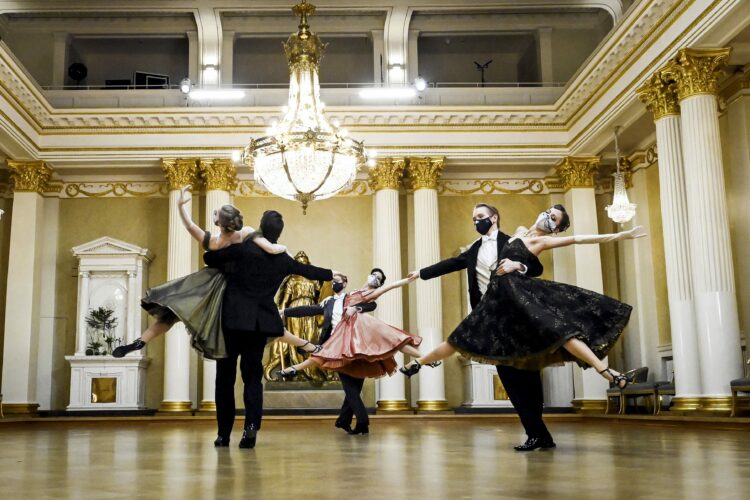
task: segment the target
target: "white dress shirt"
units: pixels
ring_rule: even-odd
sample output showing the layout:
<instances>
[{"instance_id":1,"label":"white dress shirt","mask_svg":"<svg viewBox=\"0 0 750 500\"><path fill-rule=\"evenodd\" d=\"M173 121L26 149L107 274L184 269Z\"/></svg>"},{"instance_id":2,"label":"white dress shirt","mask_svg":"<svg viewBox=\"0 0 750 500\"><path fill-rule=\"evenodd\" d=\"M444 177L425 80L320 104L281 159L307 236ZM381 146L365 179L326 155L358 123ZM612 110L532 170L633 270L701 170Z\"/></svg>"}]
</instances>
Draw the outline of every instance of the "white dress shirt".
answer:
<instances>
[{"instance_id":1,"label":"white dress shirt","mask_svg":"<svg viewBox=\"0 0 750 500\"><path fill-rule=\"evenodd\" d=\"M342 319L343 313L344 300L346 296L346 292L342 292L342 293L334 295L332 299L334 302L332 313L331 324L332 330L336 328L337 325L340 321Z\"/></svg>"},{"instance_id":2,"label":"white dress shirt","mask_svg":"<svg viewBox=\"0 0 750 500\"><path fill-rule=\"evenodd\" d=\"M486 292L491 276L492 270L495 266L498 258L497 245L497 241L498 229L491 233L481 236L482 242L478 252L476 269L478 286L482 295Z\"/></svg>"}]
</instances>

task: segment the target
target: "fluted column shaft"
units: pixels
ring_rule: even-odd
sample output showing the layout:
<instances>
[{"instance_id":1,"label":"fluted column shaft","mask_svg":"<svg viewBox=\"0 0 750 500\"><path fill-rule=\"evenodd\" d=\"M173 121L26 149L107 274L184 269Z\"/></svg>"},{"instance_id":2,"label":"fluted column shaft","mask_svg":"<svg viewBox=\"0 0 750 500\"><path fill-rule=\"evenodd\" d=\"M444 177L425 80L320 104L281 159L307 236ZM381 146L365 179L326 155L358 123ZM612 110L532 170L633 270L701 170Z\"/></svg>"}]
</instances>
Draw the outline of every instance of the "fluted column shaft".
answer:
<instances>
[{"instance_id":1,"label":"fluted column shaft","mask_svg":"<svg viewBox=\"0 0 750 500\"><path fill-rule=\"evenodd\" d=\"M662 79L671 79L675 81L682 114L682 142L687 200L687 220L689 227L690 259L693 283L703 396L701 406L708 410L729 410L729 381L742 376L742 365L738 314L734 278L718 116L717 83L722 68L729 55L729 49L682 49L669 66L661 72Z\"/></svg>"},{"instance_id":2,"label":"fluted column shaft","mask_svg":"<svg viewBox=\"0 0 750 500\"><path fill-rule=\"evenodd\" d=\"M196 180L197 166L194 159L183 159L171 160L164 159L162 165L169 184L169 216L168 235L167 280L173 280L184 276L192 272L191 253L192 238L185 229L179 214L180 189L188 185L194 185ZM164 355L164 381L163 400L159 411L190 411L192 405L190 395L190 340L183 323L175 324L165 336ZM192 201L187 204L188 213L192 211Z\"/></svg>"},{"instance_id":3,"label":"fluted column shaft","mask_svg":"<svg viewBox=\"0 0 750 500\"><path fill-rule=\"evenodd\" d=\"M670 312L671 336L676 395L674 401L676 408L682 410L693 409L697 406L684 398L698 398L702 392L698 346L698 339L695 320L695 303L693 295L692 272L690 262L690 251L688 221L684 214L688 213L688 208L682 152L681 119L679 115L668 115L656 121L657 144L659 153L659 173L665 261Z\"/></svg>"},{"instance_id":4,"label":"fluted column shaft","mask_svg":"<svg viewBox=\"0 0 750 500\"><path fill-rule=\"evenodd\" d=\"M373 266L381 268L389 279L396 280L402 275L401 260L399 191L405 165L404 158L386 158L379 161L377 166L370 172L370 185L375 191L373 198ZM406 399L405 382L404 377L400 372L390 377L384 377L377 380L377 407L379 411L404 411L410 409ZM374 313L377 318L395 327L403 328L403 312L402 289L398 288L378 298L378 306ZM397 352L395 358L399 366L403 365L403 353Z\"/></svg>"},{"instance_id":5,"label":"fluted column shaft","mask_svg":"<svg viewBox=\"0 0 750 500\"><path fill-rule=\"evenodd\" d=\"M557 171L563 182L565 190L564 205L571 216L571 227L569 231L573 234L598 234L597 211L593 178L601 159L594 156L566 157L557 167ZM574 245L572 249L574 266L573 284L603 294L603 281L599 245ZM583 370L576 367L574 371L574 385L575 393L574 406L583 411L604 409L605 404L607 381L593 369Z\"/></svg>"},{"instance_id":6,"label":"fluted column shaft","mask_svg":"<svg viewBox=\"0 0 750 500\"><path fill-rule=\"evenodd\" d=\"M44 200L41 195L53 171L42 161L9 161L8 165L13 182L14 192L7 279L6 311L3 350L2 383L4 413L34 413L38 407L37 394L37 368L39 331L40 327L39 306L41 295L41 263L44 222L43 218Z\"/></svg>"},{"instance_id":7,"label":"fluted column shaft","mask_svg":"<svg viewBox=\"0 0 750 500\"><path fill-rule=\"evenodd\" d=\"M199 166L200 174L203 179L206 189L205 218L205 225L206 231L215 232L219 230L214 224L214 211L219 209L224 205L232 203L232 193L236 185L236 170L230 159L199 159ZM200 406L201 411L215 411L215 395L216 361L203 358L202 395Z\"/></svg>"},{"instance_id":8,"label":"fluted column shaft","mask_svg":"<svg viewBox=\"0 0 750 500\"><path fill-rule=\"evenodd\" d=\"M415 264L417 268L423 268L440 260L439 220L437 182L442 171L443 159L412 158L409 165L414 191ZM444 339L442 328L442 297L440 280L418 280L416 289L417 297L417 322L418 334L424 338L420 348L421 352L429 352L440 344ZM428 411L444 410L448 408L445 396L443 364L436 368L427 368L421 371L419 377L419 395L417 406L419 410Z\"/></svg>"}]
</instances>

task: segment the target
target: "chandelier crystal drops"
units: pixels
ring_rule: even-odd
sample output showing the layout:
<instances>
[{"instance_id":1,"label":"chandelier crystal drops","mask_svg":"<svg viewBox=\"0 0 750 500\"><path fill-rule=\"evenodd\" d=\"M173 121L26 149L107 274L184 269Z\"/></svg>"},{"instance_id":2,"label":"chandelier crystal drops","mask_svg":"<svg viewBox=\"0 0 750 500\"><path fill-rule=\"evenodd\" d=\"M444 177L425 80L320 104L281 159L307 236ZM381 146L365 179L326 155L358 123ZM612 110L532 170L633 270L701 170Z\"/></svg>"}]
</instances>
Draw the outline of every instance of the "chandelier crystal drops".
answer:
<instances>
[{"instance_id":1,"label":"chandelier crystal drops","mask_svg":"<svg viewBox=\"0 0 750 500\"><path fill-rule=\"evenodd\" d=\"M616 171L613 175L614 179L614 192L612 204L605 207L610 219L617 223L622 224L629 221L634 217L636 209L636 204L630 203L626 189L625 176L620 170L620 154L618 138L618 134L620 127L615 127Z\"/></svg>"},{"instance_id":2,"label":"chandelier crystal drops","mask_svg":"<svg viewBox=\"0 0 750 500\"><path fill-rule=\"evenodd\" d=\"M254 178L273 194L283 198L300 202L305 214L309 202L331 197L352 183L360 166L365 163L365 152L363 143L350 137L345 129L330 125L325 117L319 95L319 66L325 46L317 36L309 30L307 18L315 13L315 6L303 0L291 9L300 19L297 33L292 33L283 45L290 69L289 97L282 121L268 129L267 136L252 140L250 145L244 149L243 160L254 169Z\"/></svg>"}]
</instances>

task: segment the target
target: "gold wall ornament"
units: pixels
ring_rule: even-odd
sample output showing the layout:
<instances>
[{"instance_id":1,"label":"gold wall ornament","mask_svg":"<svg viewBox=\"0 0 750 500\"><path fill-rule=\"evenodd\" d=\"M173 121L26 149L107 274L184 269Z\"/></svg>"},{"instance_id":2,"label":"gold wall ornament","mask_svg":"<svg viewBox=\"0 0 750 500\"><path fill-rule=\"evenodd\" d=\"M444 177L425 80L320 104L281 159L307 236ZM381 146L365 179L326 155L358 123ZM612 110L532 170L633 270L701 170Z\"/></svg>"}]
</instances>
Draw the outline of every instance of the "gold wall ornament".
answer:
<instances>
[{"instance_id":1,"label":"gold wall ornament","mask_svg":"<svg viewBox=\"0 0 750 500\"><path fill-rule=\"evenodd\" d=\"M711 49L696 49L684 48L679 50L677 55L660 72L660 77L666 81L672 81L676 83L677 94L680 101L695 95L718 95L718 79L724 72L724 67L731 52L731 48Z\"/></svg>"},{"instance_id":2,"label":"gold wall ornament","mask_svg":"<svg viewBox=\"0 0 750 500\"><path fill-rule=\"evenodd\" d=\"M396 158L378 158L376 166L369 170L369 185L375 192L383 189L393 189L398 190L402 181L406 164L406 159L401 156Z\"/></svg>"},{"instance_id":3,"label":"gold wall ornament","mask_svg":"<svg viewBox=\"0 0 750 500\"><path fill-rule=\"evenodd\" d=\"M556 167L556 171L562 182L564 191L574 188L581 187L594 187L594 175L598 169L601 158L598 156L570 156L564 158Z\"/></svg>"},{"instance_id":4,"label":"gold wall ornament","mask_svg":"<svg viewBox=\"0 0 750 500\"><path fill-rule=\"evenodd\" d=\"M680 114L679 102L677 96L676 82L672 81L664 82L659 71L657 72L635 91L641 101L645 104L647 108L652 114L655 121L667 116Z\"/></svg>"},{"instance_id":5,"label":"gold wall ornament","mask_svg":"<svg viewBox=\"0 0 750 500\"><path fill-rule=\"evenodd\" d=\"M169 191L179 190L188 185L195 187L198 181L198 171L197 160L193 158L162 158L162 168L166 177Z\"/></svg>"},{"instance_id":6,"label":"gold wall ornament","mask_svg":"<svg viewBox=\"0 0 750 500\"><path fill-rule=\"evenodd\" d=\"M198 162L200 175L204 182L207 191L218 190L233 193L237 187L238 183L236 167L231 159L227 158L211 159L201 158Z\"/></svg>"},{"instance_id":7,"label":"gold wall ornament","mask_svg":"<svg viewBox=\"0 0 750 500\"><path fill-rule=\"evenodd\" d=\"M46 187L52 175L52 170L43 160L23 161L7 160L7 164L10 172L14 192L35 192L42 193Z\"/></svg>"},{"instance_id":8,"label":"gold wall ornament","mask_svg":"<svg viewBox=\"0 0 750 500\"><path fill-rule=\"evenodd\" d=\"M133 182L111 182L109 183L69 183L64 185L63 190L65 196L69 198L86 197L124 197L128 196L133 197L158 197L167 196L169 192L168 184L164 182L143 183Z\"/></svg>"},{"instance_id":9,"label":"gold wall ornament","mask_svg":"<svg viewBox=\"0 0 750 500\"><path fill-rule=\"evenodd\" d=\"M444 157L433 158L427 157L421 158L412 156L409 160L409 172L411 180L412 190L425 189L437 189L439 180L444 167Z\"/></svg>"},{"instance_id":10,"label":"gold wall ornament","mask_svg":"<svg viewBox=\"0 0 750 500\"><path fill-rule=\"evenodd\" d=\"M464 181L453 179L441 179L438 184L438 195L458 195L462 196L480 194L484 195L495 194L520 194L524 193L533 194L540 194L544 193L546 187L544 179L498 179L494 180L488 179L473 179Z\"/></svg>"}]
</instances>

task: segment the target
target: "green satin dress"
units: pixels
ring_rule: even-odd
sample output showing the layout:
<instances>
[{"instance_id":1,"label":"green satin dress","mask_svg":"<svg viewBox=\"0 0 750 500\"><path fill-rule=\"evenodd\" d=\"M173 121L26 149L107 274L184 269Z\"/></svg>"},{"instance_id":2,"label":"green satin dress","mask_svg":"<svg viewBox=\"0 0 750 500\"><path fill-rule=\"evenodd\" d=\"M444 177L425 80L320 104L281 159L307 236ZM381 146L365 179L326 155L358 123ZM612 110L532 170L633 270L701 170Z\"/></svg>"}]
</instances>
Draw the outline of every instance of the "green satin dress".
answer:
<instances>
[{"instance_id":1,"label":"green satin dress","mask_svg":"<svg viewBox=\"0 0 750 500\"><path fill-rule=\"evenodd\" d=\"M182 321L190 335L192 346L207 359L219 359L227 357L221 323L221 311L226 282L224 274L217 269L206 267L198 271L155 287L148 290L140 305L151 315L160 320L171 324ZM211 235L206 231L203 241L203 248L207 250Z\"/></svg>"}]
</instances>

